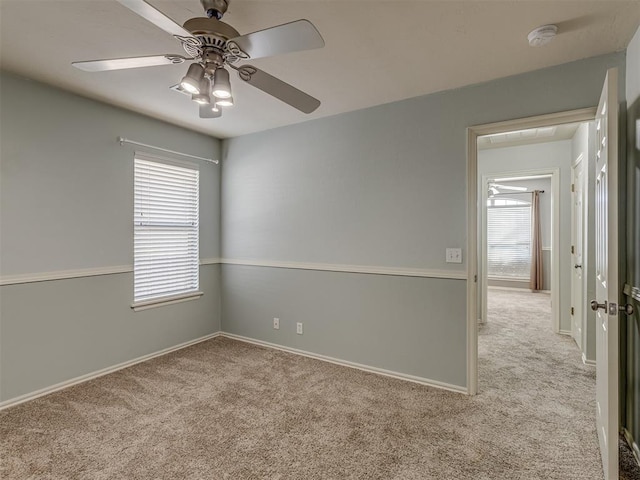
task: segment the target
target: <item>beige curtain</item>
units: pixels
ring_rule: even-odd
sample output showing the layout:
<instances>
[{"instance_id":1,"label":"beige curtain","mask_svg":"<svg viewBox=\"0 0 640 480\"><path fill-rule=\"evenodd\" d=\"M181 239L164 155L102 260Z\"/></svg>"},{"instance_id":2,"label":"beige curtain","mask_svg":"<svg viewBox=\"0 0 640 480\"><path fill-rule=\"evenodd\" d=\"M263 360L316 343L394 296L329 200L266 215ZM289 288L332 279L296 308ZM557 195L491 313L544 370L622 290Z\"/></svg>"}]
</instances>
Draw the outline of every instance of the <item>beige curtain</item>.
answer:
<instances>
[{"instance_id":1,"label":"beige curtain","mask_svg":"<svg viewBox=\"0 0 640 480\"><path fill-rule=\"evenodd\" d=\"M539 190L535 190L532 194L532 240L531 244L532 250L530 281L530 289L536 291L543 289L543 277L542 248L540 222Z\"/></svg>"}]
</instances>

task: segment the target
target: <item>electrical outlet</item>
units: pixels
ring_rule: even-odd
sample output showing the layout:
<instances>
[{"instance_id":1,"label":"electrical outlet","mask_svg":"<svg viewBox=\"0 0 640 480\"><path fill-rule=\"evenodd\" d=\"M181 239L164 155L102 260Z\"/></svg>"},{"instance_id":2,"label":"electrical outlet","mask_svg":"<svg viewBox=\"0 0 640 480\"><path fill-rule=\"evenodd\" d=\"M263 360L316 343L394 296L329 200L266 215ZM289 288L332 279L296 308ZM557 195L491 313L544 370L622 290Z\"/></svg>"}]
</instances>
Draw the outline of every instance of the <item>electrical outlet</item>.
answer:
<instances>
[{"instance_id":1,"label":"electrical outlet","mask_svg":"<svg viewBox=\"0 0 640 480\"><path fill-rule=\"evenodd\" d=\"M446 251L446 263L462 263L462 249L458 248L447 248Z\"/></svg>"},{"instance_id":2,"label":"electrical outlet","mask_svg":"<svg viewBox=\"0 0 640 480\"><path fill-rule=\"evenodd\" d=\"M302 335L303 333L303 323L299 322L297 322L296 327L296 332L298 335Z\"/></svg>"},{"instance_id":3,"label":"electrical outlet","mask_svg":"<svg viewBox=\"0 0 640 480\"><path fill-rule=\"evenodd\" d=\"M279 329L279 318L273 318L273 328L275 329Z\"/></svg>"}]
</instances>

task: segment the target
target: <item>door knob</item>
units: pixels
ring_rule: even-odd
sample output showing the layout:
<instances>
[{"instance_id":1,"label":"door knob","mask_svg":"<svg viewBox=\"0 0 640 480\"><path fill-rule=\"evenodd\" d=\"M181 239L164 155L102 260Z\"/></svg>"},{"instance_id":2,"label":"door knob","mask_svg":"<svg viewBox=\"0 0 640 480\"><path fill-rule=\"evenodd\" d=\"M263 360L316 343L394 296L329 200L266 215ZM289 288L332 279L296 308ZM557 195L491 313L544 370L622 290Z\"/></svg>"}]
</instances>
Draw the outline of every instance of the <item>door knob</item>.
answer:
<instances>
[{"instance_id":1,"label":"door knob","mask_svg":"<svg viewBox=\"0 0 640 480\"><path fill-rule=\"evenodd\" d=\"M598 300L593 300L590 302L591 308L593 311L597 311L599 309L607 310L607 301L601 304L596 301Z\"/></svg>"},{"instance_id":2,"label":"door knob","mask_svg":"<svg viewBox=\"0 0 640 480\"><path fill-rule=\"evenodd\" d=\"M579 268L582 268L582 265L576 264L574 266L575 269Z\"/></svg>"},{"instance_id":3,"label":"door knob","mask_svg":"<svg viewBox=\"0 0 640 480\"><path fill-rule=\"evenodd\" d=\"M626 314L627 315L633 315L634 311L634 309L633 305L629 304L625 304L627 305L619 305L619 311Z\"/></svg>"}]
</instances>

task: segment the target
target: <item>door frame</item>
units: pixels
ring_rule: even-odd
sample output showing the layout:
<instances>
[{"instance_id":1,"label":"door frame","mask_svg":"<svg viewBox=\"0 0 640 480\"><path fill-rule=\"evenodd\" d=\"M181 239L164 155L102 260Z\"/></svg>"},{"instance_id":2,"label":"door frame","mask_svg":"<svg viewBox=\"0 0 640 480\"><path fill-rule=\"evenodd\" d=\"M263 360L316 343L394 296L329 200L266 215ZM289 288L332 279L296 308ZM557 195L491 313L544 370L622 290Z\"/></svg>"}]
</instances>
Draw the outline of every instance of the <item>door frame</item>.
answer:
<instances>
[{"instance_id":1,"label":"door frame","mask_svg":"<svg viewBox=\"0 0 640 480\"><path fill-rule=\"evenodd\" d=\"M554 333L565 333L560 330L560 270L557 266L560 250L560 169L556 167L547 167L538 169L520 170L492 172L482 175L482 188L479 213L482 225L479 225L480 239L479 249L480 255L479 262L481 274L480 279L480 292L483 302L481 316L481 321L486 321L487 315L488 270L487 259L487 230L486 225L487 217L488 183L490 179L498 177L521 177L550 175L551 181L551 195L552 199L551 210L551 224L552 228L551 249L551 280L552 324Z\"/></svg>"},{"instance_id":2,"label":"door frame","mask_svg":"<svg viewBox=\"0 0 640 480\"><path fill-rule=\"evenodd\" d=\"M467 391L468 395L476 395L478 386L478 323L477 319L478 307L478 252L479 248L478 235L478 201L477 140L480 136L517 130L569 123L594 121L597 107L586 108L554 113L467 127L467 134L467 255Z\"/></svg>"}]
</instances>

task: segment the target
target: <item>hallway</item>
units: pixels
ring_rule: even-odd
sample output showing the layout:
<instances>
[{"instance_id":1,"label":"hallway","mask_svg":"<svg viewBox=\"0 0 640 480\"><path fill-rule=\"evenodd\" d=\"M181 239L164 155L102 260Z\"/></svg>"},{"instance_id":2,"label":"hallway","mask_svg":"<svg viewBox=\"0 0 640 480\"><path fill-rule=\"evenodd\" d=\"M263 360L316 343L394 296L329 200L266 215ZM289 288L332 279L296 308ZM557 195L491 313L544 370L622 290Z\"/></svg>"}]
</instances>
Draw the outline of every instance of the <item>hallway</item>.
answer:
<instances>
[{"instance_id":1,"label":"hallway","mask_svg":"<svg viewBox=\"0 0 640 480\"><path fill-rule=\"evenodd\" d=\"M578 347L569 336L553 334L550 317L551 313L550 296L544 293L490 288L488 295L488 322L479 328L479 394L485 402L493 398L497 408L503 408L504 426L513 432L519 448L530 451L531 470L536 472L537 478L556 478L559 464L567 478L600 479L602 475L595 425L595 367L583 365ZM550 476L539 475L547 469L541 463L548 462L550 456L555 457L555 466L548 465Z\"/></svg>"}]
</instances>

